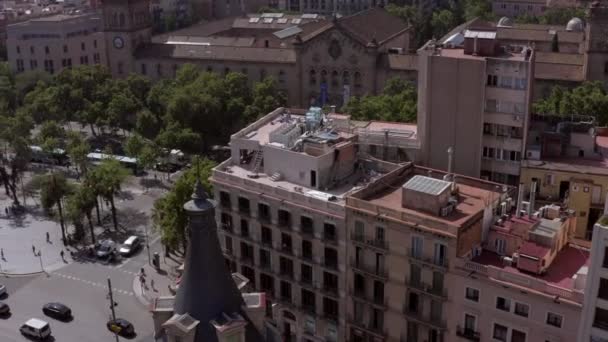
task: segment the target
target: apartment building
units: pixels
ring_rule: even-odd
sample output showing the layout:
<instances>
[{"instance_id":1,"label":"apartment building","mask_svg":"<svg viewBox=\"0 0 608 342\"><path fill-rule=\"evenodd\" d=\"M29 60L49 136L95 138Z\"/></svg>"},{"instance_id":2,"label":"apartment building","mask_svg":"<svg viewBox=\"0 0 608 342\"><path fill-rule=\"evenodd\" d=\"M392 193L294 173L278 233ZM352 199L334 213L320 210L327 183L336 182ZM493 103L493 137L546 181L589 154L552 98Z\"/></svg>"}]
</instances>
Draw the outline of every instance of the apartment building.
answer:
<instances>
[{"instance_id":1,"label":"apartment building","mask_svg":"<svg viewBox=\"0 0 608 342\"><path fill-rule=\"evenodd\" d=\"M509 187L477 179L454 175L439 171L407 164L388 173L346 198L347 263L348 297L346 302L347 336L348 341L404 341L411 342L426 341L431 342L454 341L456 329L447 323L454 322L452 314L459 309L454 303L455 298L462 293L454 291L456 265L455 260L468 254L474 246L480 245L485 232L489 230L497 206L509 196Z\"/></svg>"},{"instance_id":2,"label":"apartment building","mask_svg":"<svg viewBox=\"0 0 608 342\"><path fill-rule=\"evenodd\" d=\"M422 164L432 168L447 170L446 152L451 146L454 156L454 172L472 177L479 177L501 183L516 185L520 174L519 167L525 149L530 107L534 62L534 52L528 47L503 45L492 28L478 29L466 29L462 36L455 36L440 46L431 41L418 51L418 133L422 144L421 153Z\"/></svg>"},{"instance_id":3,"label":"apartment building","mask_svg":"<svg viewBox=\"0 0 608 342\"><path fill-rule=\"evenodd\" d=\"M230 137L231 157L215 168L211 179L219 206L215 215L220 227L218 234L226 259L233 272L238 271L250 280L255 289L264 292L274 302L275 328L281 332L284 341L345 341L346 279L347 270L346 197L350 192L366 186L369 182L394 169L398 165L373 158L370 154L399 157L411 146L417 145L417 136L404 125L401 130L378 123L350 122L350 116L334 114L324 115L318 107L307 110L279 108ZM382 144L390 145L392 149L382 149Z\"/></svg>"},{"instance_id":4,"label":"apartment building","mask_svg":"<svg viewBox=\"0 0 608 342\"><path fill-rule=\"evenodd\" d=\"M531 342L584 341L576 339L583 302L585 284L588 270L589 250L570 242L576 224L576 216L572 210L566 210L556 205L548 205L535 212L528 209L534 205L532 197L529 202L524 200L516 206L522 210L508 210L509 204L502 205L501 210L507 211L492 226L485 240L466 256L455 261L456 276L451 286L454 291L453 310L450 314L452 327L458 337L453 341L476 341ZM520 197L524 197L524 189L520 187Z\"/></svg>"},{"instance_id":5,"label":"apartment building","mask_svg":"<svg viewBox=\"0 0 608 342\"><path fill-rule=\"evenodd\" d=\"M591 240L594 225L603 213L608 191L608 129L594 127L592 118L584 116L572 116L568 118L547 115L537 116L531 122L526 157L521 166L521 181L525 184L537 183L536 192L536 202L540 205L552 203L559 203L575 211L577 215L577 223L574 235L579 239ZM527 186L526 193L531 190Z\"/></svg>"},{"instance_id":6,"label":"apartment building","mask_svg":"<svg viewBox=\"0 0 608 342\"><path fill-rule=\"evenodd\" d=\"M7 26L7 51L9 66L17 73L36 70L45 71L51 74L58 73L65 68L70 68L74 66L98 64L106 65L106 57L103 30L103 24L101 16L95 13L85 14L60 14L32 19Z\"/></svg>"},{"instance_id":7,"label":"apartment building","mask_svg":"<svg viewBox=\"0 0 608 342\"><path fill-rule=\"evenodd\" d=\"M587 280L585 290L585 301L577 341L604 342L608 341L608 216L603 216L595 225L593 233L593 238L589 268L590 270Z\"/></svg>"}]
</instances>

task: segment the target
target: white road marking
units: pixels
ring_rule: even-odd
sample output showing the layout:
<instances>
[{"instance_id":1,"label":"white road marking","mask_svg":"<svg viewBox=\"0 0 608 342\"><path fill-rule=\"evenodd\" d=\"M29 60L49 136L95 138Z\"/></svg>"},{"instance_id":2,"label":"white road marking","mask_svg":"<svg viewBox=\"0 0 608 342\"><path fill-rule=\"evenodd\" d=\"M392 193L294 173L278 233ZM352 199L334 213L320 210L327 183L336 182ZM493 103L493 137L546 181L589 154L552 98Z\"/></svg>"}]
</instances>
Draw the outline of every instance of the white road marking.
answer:
<instances>
[{"instance_id":1,"label":"white road marking","mask_svg":"<svg viewBox=\"0 0 608 342\"><path fill-rule=\"evenodd\" d=\"M77 281L97 287L101 288L106 289L106 284L100 283L98 283L84 279L82 279L75 277L58 273L53 273L53 274L58 276L64 278ZM134 293L132 292L116 288L113 288L113 291L117 293L126 295L130 296L134 296Z\"/></svg>"}]
</instances>

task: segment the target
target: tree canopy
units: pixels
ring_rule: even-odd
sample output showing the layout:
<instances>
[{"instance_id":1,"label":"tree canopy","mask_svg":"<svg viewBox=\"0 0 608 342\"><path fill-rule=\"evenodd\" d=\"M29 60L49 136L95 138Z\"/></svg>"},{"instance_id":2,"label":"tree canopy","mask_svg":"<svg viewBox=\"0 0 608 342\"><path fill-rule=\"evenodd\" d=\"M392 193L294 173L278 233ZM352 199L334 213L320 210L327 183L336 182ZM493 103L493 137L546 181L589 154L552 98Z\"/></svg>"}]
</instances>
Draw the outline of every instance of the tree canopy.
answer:
<instances>
[{"instance_id":1,"label":"tree canopy","mask_svg":"<svg viewBox=\"0 0 608 342\"><path fill-rule=\"evenodd\" d=\"M515 21L518 23L552 25L566 25L572 18L576 17L582 19L586 17L585 9L581 7L548 7L542 15L536 16L527 13L516 18Z\"/></svg>"},{"instance_id":2,"label":"tree canopy","mask_svg":"<svg viewBox=\"0 0 608 342\"><path fill-rule=\"evenodd\" d=\"M417 113L417 91L416 87L407 81L399 78L391 78L387 83L382 94L376 96L368 95L361 97L353 97L341 111L350 114L353 119L358 120L374 120L404 122L415 122Z\"/></svg>"},{"instance_id":3,"label":"tree canopy","mask_svg":"<svg viewBox=\"0 0 608 342\"><path fill-rule=\"evenodd\" d=\"M575 115L587 115L595 117L599 125L604 125L608 124L608 96L601 82L597 81L593 82L585 82L581 85L570 90L564 88L559 86L555 86L548 97L540 100L533 104L533 112L539 114L555 114L564 116Z\"/></svg>"}]
</instances>

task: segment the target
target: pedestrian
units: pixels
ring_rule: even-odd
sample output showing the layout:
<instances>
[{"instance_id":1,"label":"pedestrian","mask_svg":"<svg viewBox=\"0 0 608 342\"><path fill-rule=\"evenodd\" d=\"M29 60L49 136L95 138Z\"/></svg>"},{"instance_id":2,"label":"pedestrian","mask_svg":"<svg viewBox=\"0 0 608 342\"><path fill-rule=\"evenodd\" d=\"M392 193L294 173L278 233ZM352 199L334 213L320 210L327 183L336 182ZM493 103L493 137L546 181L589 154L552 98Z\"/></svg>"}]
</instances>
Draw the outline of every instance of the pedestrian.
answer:
<instances>
[{"instance_id":1,"label":"pedestrian","mask_svg":"<svg viewBox=\"0 0 608 342\"><path fill-rule=\"evenodd\" d=\"M36 255L36 250L34 245L32 245L32 250L34 255Z\"/></svg>"},{"instance_id":2,"label":"pedestrian","mask_svg":"<svg viewBox=\"0 0 608 342\"><path fill-rule=\"evenodd\" d=\"M0 248L0 258L3 260L5 260L3 249L4 248Z\"/></svg>"},{"instance_id":3,"label":"pedestrian","mask_svg":"<svg viewBox=\"0 0 608 342\"><path fill-rule=\"evenodd\" d=\"M151 278L150 285L153 290L154 290L155 283L153 278L152 280Z\"/></svg>"},{"instance_id":4,"label":"pedestrian","mask_svg":"<svg viewBox=\"0 0 608 342\"><path fill-rule=\"evenodd\" d=\"M50 243L50 236L49 232L46 232L46 242L49 243Z\"/></svg>"},{"instance_id":5,"label":"pedestrian","mask_svg":"<svg viewBox=\"0 0 608 342\"><path fill-rule=\"evenodd\" d=\"M65 261L64 255L64 251L63 248L60 252L60 255L63 261L64 260Z\"/></svg>"},{"instance_id":6,"label":"pedestrian","mask_svg":"<svg viewBox=\"0 0 608 342\"><path fill-rule=\"evenodd\" d=\"M146 276L144 268L142 267L140 271L141 275L141 277L145 277Z\"/></svg>"},{"instance_id":7,"label":"pedestrian","mask_svg":"<svg viewBox=\"0 0 608 342\"><path fill-rule=\"evenodd\" d=\"M5 207L5 212L8 217L9 212L8 209L8 208L9 207Z\"/></svg>"}]
</instances>

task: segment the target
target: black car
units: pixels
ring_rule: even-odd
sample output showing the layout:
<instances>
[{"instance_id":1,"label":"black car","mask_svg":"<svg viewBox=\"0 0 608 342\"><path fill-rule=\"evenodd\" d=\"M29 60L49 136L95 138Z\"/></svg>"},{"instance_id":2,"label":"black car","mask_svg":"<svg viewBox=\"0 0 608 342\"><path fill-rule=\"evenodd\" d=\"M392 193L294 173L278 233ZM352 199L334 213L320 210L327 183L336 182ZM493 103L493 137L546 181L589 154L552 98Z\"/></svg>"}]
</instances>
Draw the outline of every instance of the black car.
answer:
<instances>
[{"instance_id":1,"label":"black car","mask_svg":"<svg viewBox=\"0 0 608 342\"><path fill-rule=\"evenodd\" d=\"M119 335L128 337L133 336L135 332L134 329L133 325L128 321L124 319L118 318L117 319L108 321L107 323L107 327L110 331L114 332Z\"/></svg>"},{"instance_id":2,"label":"black car","mask_svg":"<svg viewBox=\"0 0 608 342\"><path fill-rule=\"evenodd\" d=\"M62 320L67 320L72 317L72 313L70 308L63 304L59 303L48 303L44 305L42 310L44 314L50 317Z\"/></svg>"},{"instance_id":3,"label":"black car","mask_svg":"<svg viewBox=\"0 0 608 342\"><path fill-rule=\"evenodd\" d=\"M1 302L0 303L0 315L9 315L10 313L10 308L8 304Z\"/></svg>"}]
</instances>

